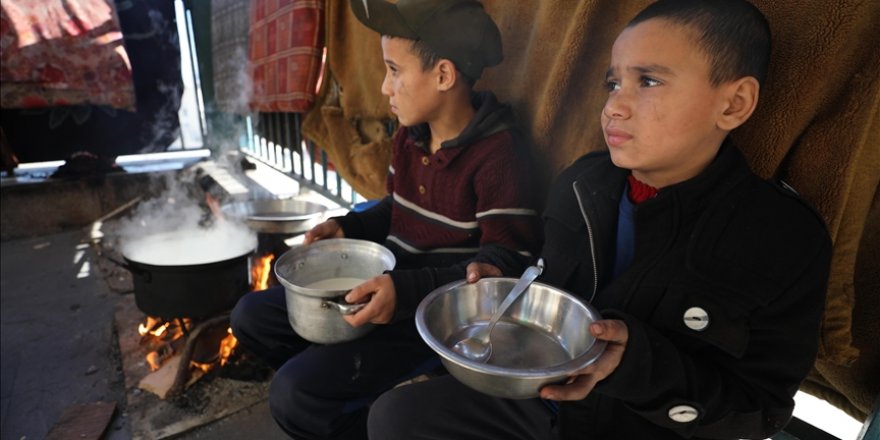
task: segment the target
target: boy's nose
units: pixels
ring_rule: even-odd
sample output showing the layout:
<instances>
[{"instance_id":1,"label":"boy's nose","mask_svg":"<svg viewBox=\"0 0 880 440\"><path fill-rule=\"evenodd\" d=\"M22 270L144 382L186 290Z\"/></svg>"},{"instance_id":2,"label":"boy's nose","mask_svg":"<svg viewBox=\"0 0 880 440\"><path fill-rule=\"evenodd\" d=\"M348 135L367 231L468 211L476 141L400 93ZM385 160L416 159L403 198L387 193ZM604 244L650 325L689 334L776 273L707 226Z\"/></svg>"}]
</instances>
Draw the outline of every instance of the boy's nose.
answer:
<instances>
[{"instance_id":1,"label":"boy's nose","mask_svg":"<svg viewBox=\"0 0 880 440\"><path fill-rule=\"evenodd\" d=\"M390 88L390 83L387 73L386 75L383 79L383 81L380 90L383 95L388 96L390 97L392 93L391 86Z\"/></svg>"},{"instance_id":2,"label":"boy's nose","mask_svg":"<svg viewBox=\"0 0 880 440\"><path fill-rule=\"evenodd\" d=\"M613 119L621 119L629 117L629 111L628 107L620 93L618 92L609 96L603 108L603 114L607 117Z\"/></svg>"}]
</instances>

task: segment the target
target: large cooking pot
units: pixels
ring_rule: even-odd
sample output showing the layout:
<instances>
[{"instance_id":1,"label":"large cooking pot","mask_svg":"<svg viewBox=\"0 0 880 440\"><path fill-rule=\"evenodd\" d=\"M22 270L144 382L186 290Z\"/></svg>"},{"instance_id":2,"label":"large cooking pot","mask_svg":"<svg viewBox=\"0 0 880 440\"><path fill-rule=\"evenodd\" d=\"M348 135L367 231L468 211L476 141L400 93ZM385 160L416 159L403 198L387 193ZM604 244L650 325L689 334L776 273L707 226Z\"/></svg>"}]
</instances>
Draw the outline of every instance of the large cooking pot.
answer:
<instances>
[{"instance_id":1,"label":"large cooking pot","mask_svg":"<svg viewBox=\"0 0 880 440\"><path fill-rule=\"evenodd\" d=\"M362 282L393 268L396 261L394 255L386 248L371 241L348 239L327 239L304 245L297 246L284 253L276 262L275 273L280 283L285 287L288 317L294 331L306 340L316 343L327 344L352 340L363 336L373 328L372 323L354 328L343 319L343 315L355 313L365 304L347 304L343 298L349 290Z\"/></svg>"},{"instance_id":2,"label":"large cooking pot","mask_svg":"<svg viewBox=\"0 0 880 440\"><path fill-rule=\"evenodd\" d=\"M232 219L245 222L252 229L260 233L283 234L299 234L307 231L320 222L327 208L319 204L298 199L267 199L263 200L238 201L221 206L221 211L224 216Z\"/></svg>"},{"instance_id":3,"label":"large cooking pot","mask_svg":"<svg viewBox=\"0 0 880 440\"><path fill-rule=\"evenodd\" d=\"M124 265L132 274L136 304L140 310L150 316L167 319L184 317L197 319L210 317L231 309L242 295L250 290L249 258L256 247L256 236L251 232L251 239L243 238L232 239L225 234L226 239L208 234L180 231L176 232L151 234L128 240L122 246Z\"/></svg>"}]
</instances>

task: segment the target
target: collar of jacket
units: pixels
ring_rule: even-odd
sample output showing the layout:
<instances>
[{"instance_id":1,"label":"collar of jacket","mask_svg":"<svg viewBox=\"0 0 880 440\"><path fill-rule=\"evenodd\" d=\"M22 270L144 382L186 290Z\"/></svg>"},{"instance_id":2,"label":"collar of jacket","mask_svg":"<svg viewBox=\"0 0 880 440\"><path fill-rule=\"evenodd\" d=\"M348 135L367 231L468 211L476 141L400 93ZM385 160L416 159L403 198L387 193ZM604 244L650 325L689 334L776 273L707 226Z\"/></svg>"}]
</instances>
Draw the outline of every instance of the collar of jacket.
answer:
<instances>
[{"instance_id":1,"label":"collar of jacket","mask_svg":"<svg viewBox=\"0 0 880 440\"><path fill-rule=\"evenodd\" d=\"M475 115L469 123L456 138L445 141L441 144L441 149L447 149L467 146L478 140L507 129L512 129L516 127L510 106L499 102L493 93L486 91L473 92L471 96L471 103L475 110ZM430 137L430 129L427 123L423 123L408 128L408 135L420 149L427 150Z\"/></svg>"},{"instance_id":2,"label":"collar of jacket","mask_svg":"<svg viewBox=\"0 0 880 440\"><path fill-rule=\"evenodd\" d=\"M605 152L587 154L573 165L577 174L571 186L580 209L574 209L549 205L545 214L556 218L573 229L586 228L588 221L595 244L597 271L601 279L606 274L610 263L608 259L615 246L618 206L630 171L616 167L612 162L609 153ZM728 139L722 145L717 156L703 172L688 180L660 189L657 196L638 205L636 222L638 229L639 218L651 218L651 227L672 228L683 218L698 213L715 201L724 199L726 193L751 173L742 155Z\"/></svg>"},{"instance_id":3,"label":"collar of jacket","mask_svg":"<svg viewBox=\"0 0 880 440\"><path fill-rule=\"evenodd\" d=\"M706 199L716 199L727 192L744 178L751 174L743 156L728 138L722 145L714 160L698 175L685 181L659 189L657 196L638 204L640 210L678 200L686 211L703 206ZM618 204L623 193L626 178L631 172L614 166L607 151L595 155L604 156L601 160L589 161L575 179L575 186L579 188L581 197L589 197L596 203L611 203ZM599 213L595 213L597 223L606 220ZM608 218L616 222L616 209ZM586 212L592 219L593 213Z\"/></svg>"}]
</instances>

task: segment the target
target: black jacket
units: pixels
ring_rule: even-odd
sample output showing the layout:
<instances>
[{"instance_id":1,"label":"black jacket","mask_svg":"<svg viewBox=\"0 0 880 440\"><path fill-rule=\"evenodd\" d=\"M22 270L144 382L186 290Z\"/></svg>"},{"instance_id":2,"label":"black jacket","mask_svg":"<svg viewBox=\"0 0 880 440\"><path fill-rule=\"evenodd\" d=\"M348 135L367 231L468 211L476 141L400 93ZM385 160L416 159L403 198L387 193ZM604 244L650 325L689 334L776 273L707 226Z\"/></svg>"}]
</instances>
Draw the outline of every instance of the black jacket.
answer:
<instances>
[{"instance_id":1,"label":"black jacket","mask_svg":"<svg viewBox=\"0 0 880 440\"><path fill-rule=\"evenodd\" d=\"M585 155L564 172L553 186L545 213L544 282L563 288L593 302L606 318L623 319L629 328L629 341L620 366L583 401L563 403L559 411L563 439L767 438L785 426L793 408L792 397L814 362L830 260L830 240L822 219L792 191L754 176L737 149L725 144L714 161L703 173L687 181L661 189L656 197L638 205L635 217L635 258L629 269L613 280L609 279L614 259L618 205L629 171L614 167L607 152Z\"/></svg>"}]
</instances>

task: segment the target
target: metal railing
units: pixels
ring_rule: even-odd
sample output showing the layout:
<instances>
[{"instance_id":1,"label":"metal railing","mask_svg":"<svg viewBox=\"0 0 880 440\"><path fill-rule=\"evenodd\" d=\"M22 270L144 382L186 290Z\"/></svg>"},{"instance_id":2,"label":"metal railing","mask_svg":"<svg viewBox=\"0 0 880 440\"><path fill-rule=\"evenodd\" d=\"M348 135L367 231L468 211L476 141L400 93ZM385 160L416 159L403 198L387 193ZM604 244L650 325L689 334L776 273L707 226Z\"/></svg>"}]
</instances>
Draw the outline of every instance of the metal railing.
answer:
<instances>
[{"instance_id":1,"label":"metal railing","mask_svg":"<svg viewBox=\"0 0 880 440\"><path fill-rule=\"evenodd\" d=\"M365 200L336 172L325 151L303 137L301 131L302 115L297 113L259 113L252 117L246 117L247 142L241 149L251 156L290 176L306 187L323 195L344 207L350 207Z\"/></svg>"},{"instance_id":2,"label":"metal railing","mask_svg":"<svg viewBox=\"0 0 880 440\"><path fill-rule=\"evenodd\" d=\"M216 122L220 121L234 125L233 131L246 131L246 136L239 148L252 157L292 177L302 185L325 196L341 206L349 208L365 199L354 190L334 169L325 152L313 143L304 139L301 131L302 115L295 113L256 113L243 118L245 127L238 127L243 119L237 115L206 115L206 104L203 99L201 74L198 69L198 58L191 10L185 9L183 0L175 0L182 45L181 49L184 81L190 83L192 96L186 96L188 108L181 113L189 113L189 118L182 118L179 148L184 149L203 146L183 141L184 122L191 123L196 120L198 124L197 130L201 138L199 144L203 144L205 139L217 139L216 133L208 133L219 128L228 135L230 127L218 127ZM221 147L214 145L212 149ZM194 126L191 131L196 131Z\"/></svg>"}]
</instances>

